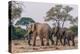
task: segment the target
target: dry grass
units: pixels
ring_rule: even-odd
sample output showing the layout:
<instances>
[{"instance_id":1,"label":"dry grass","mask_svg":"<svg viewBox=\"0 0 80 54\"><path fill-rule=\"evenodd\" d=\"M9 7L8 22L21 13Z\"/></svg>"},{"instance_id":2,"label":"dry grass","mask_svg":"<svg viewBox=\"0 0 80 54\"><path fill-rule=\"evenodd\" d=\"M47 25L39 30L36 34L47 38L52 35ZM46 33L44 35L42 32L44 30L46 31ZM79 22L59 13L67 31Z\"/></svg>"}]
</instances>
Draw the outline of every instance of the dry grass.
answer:
<instances>
[{"instance_id":1,"label":"dry grass","mask_svg":"<svg viewBox=\"0 0 80 54\"><path fill-rule=\"evenodd\" d=\"M27 43L27 39L26 41L24 40L12 40L12 45L11 43L12 47L12 50L11 48L12 53L16 53L25 52L30 52L43 51L49 51L60 50L73 49L77 49L78 47L77 42L78 44L77 38L75 39L76 45L75 46L71 46L65 45L67 46L63 46L59 43L56 47L55 43L54 45L49 44L51 45L47 46L42 46L41 47L40 42L39 38L36 42L36 46L32 47L34 46L29 46ZM45 43L47 42L45 41L44 41ZM31 42L32 44L32 41Z\"/></svg>"}]
</instances>

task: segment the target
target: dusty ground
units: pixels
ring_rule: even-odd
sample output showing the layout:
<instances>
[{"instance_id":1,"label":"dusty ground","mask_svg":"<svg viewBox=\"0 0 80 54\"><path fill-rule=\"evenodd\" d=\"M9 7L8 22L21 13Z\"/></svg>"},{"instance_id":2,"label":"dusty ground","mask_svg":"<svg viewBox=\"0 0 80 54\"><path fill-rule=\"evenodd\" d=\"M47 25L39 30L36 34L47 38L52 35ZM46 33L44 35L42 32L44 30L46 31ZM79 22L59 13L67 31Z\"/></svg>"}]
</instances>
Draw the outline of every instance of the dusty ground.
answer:
<instances>
[{"instance_id":1,"label":"dusty ground","mask_svg":"<svg viewBox=\"0 0 80 54\"><path fill-rule=\"evenodd\" d=\"M12 53L16 53L25 52L29 52L42 51L49 51L60 50L73 49L77 49L78 47L77 42L78 44L77 37L75 40L76 45L74 46L67 46L69 45L63 46L59 43L57 47L54 43L54 45L51 45L51 42L49 46L40 46L40 41L41 40L37 39L36 44L36 46L32 47L34 46L29 46L27 43L27 39L26 41L24 40L12 40L12 50L11 48ZM44 42L46 43L45 39ZM32 41L31 40L31 42L32 42ZM71 44L72 44L72 43L71 42Z\"/></svg>"}]
</instances>

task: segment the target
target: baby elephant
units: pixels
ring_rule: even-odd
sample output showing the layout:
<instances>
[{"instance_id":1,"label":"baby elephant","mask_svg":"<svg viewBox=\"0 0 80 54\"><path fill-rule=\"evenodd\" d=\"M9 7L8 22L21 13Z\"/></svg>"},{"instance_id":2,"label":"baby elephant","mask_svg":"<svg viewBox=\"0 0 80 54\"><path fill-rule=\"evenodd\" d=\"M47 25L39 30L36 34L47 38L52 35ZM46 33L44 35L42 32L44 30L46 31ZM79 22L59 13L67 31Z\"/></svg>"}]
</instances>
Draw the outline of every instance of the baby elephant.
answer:
<instances>
[{"instance_id":1,"label":"baby elephant","mask_svg":"<svg viewBox=\"0 0 80 54\"><path fill-rule=\"evenodd\" d=\"M70 31L66 31L62 32L64 33L63 40L64 38L64 46L67 42L70 47L70 41L72 41L72 45L75 46L75 41L74 43L75 36L74 32Z\"/></svg>"}]
</instances>

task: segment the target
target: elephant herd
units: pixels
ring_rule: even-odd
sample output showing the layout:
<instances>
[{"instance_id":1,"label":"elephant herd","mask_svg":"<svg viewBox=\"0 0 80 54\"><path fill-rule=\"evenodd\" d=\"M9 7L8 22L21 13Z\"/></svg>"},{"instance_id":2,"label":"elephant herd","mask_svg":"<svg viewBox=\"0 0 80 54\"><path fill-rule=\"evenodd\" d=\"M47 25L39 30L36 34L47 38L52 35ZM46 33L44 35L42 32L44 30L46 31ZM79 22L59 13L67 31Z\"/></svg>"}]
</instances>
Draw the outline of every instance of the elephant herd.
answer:
<instances>
[{"instance_id":1,"label":"elephant herd","mask_svg":"<svg viewBox=\"0 0 80 54\"><path fill-rule=\"evenodd\" d=\"M26 31L27 29L27 34L25 34L25 38L26 36L28 40L28 44L31 45L31 41L32 39L33 43L32 45L35 46L36 46L36 41L37 35L39 37L41 42L41 46L44 46L44 40L43 39L47 40L46 41L46 42L47 47L50 43L49 42L50 39L52 45L55 45L53 44L58 45L59 41L60 41L60 42L64 47L67 43L70 47L70 41L72 41L72 45L75 46L74 38L75 40L75 34L71 31L66 31L66 29L59 29L55 30L55 28L53 29L46 23L32 23L28 25ZM54 39L53 41L54 37L56 37L56 38L55 42Z\"/></svg>"}]
</instances>

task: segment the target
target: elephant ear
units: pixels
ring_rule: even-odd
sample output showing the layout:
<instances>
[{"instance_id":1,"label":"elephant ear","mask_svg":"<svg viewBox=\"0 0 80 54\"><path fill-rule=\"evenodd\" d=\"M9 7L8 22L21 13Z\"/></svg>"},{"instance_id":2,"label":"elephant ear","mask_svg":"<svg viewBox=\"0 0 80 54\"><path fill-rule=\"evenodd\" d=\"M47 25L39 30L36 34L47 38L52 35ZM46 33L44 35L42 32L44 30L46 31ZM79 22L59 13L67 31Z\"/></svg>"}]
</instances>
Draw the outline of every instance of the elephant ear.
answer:
<instances>
[{"instance_id":1,"label":"elephant ear","mask_svg":"<svg viewBox=\"0 0 80 54\"><path fill-rule=\"evenodd\" d=\"M34 22L32 25L32 31L34 32L36 29L36 24Z\"/></svg>"}]
</instances>

